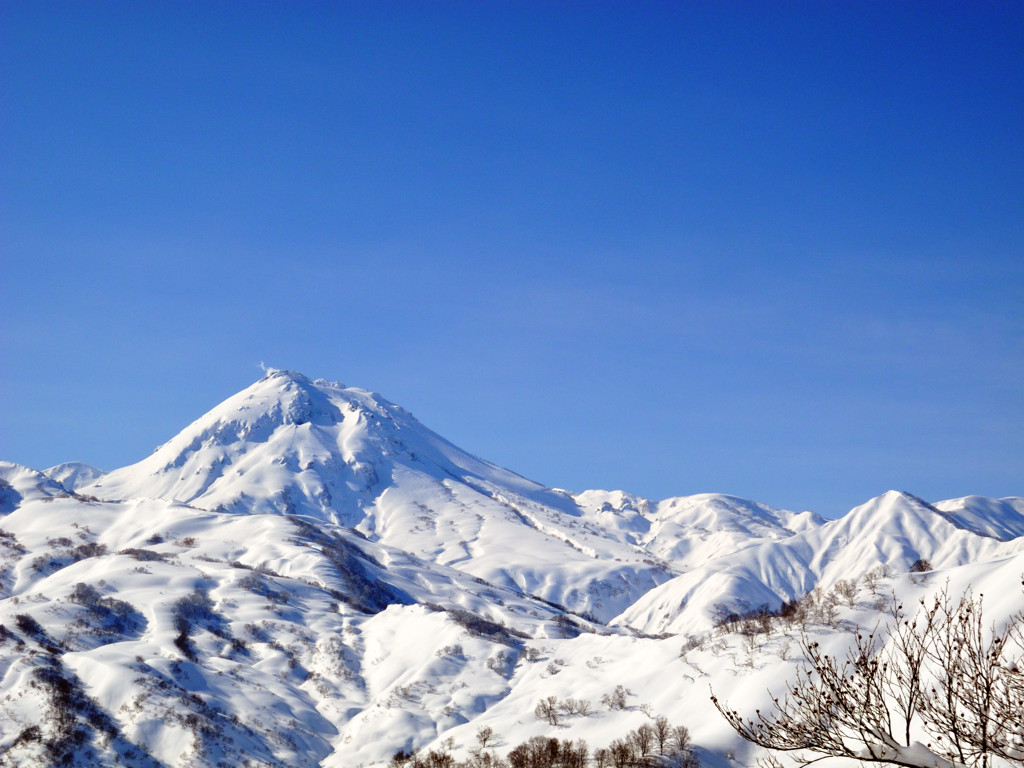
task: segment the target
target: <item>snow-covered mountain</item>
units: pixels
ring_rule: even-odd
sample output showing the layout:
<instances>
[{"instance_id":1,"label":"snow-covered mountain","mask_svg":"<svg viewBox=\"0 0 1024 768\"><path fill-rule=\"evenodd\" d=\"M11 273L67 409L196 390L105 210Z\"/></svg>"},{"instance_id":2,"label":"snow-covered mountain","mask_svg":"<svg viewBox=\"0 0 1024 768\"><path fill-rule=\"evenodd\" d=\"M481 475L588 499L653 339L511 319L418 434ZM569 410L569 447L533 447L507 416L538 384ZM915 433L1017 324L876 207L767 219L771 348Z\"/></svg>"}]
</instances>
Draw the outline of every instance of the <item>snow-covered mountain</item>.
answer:
<instances>
[{"instance_id":1,"label":"snow-covered mountain","mask_svg":"<svg viewBox=\"0 0 1024 768\"><path fill-rule=\"evenodd\" d=\"M1005 584L995 617L1022 607L1018 585L1024 566L1024 500L969 497L930 504L906 493L889 492L832 521L715 493L653 501L618 491L569 492L547 488L464 452L376 393L274 370L207 413L140 462L106 473L76 462L39 471L0 461L0 765L210 765L384 765L397 750L429 748L451 740L456 754L467 755L480 728L494 728L500 750L538 733L586 739L598 747L657 712L689 726L703 763L723 766L748 751L706 702L709 682L724 694L743 683L755 698L767 683L784 678L795 662L769 642L756 656L726 632L716 651L681 654L678 636L709 632L717 614L784 602L874 572L902 596L926 593L943 582ZM550 696L591 702L590 713L568 712L557 726L533 716L536 703ZM863 590L842 608L848 622L871 610L878 594ZM627 693L624 708L599 704L619 684ZM928 561L933 572L909 576L916 561ZM836 633L834 621L814 631Z\"/></svg>"},{"instance_id":2,"label":"snow-covered mountain","mask_svg":"<svg viewBox=\"0 0 1024 768\"><path fill-rule=\"evenodd\" d=\"M421 558L607 620L673 574L666 562L656 562L648 550L609 529L592 524L569 495L557 493L462 451L419 423L410 413L367 391L277 370L207 413L140 463L108 473L79 491L105 499L155 498L178 501L197 508L232 513L268 513L297 515L354 529L371 540L400 548Z\"/></svg>"},{"instance_id":3,"label":"snow-covered mountain","mask_svg":"<svg viewBox=\"0 0 1024 768\"><path fill-rule=\"evenodd\" d=\"M918 560L928 560L932 568L945 570L972 563L1005 558L1024 551L1024 537L1004 539L993 537L992 530L1005 532L1017 525L1016 499L998 501L974 497L952 512L944 512L909 494L891 491L851 510L846 516L783 539L756 542L744 549L721 555L698 571L686 573L649 592L618 617L616 621L651 633L708 630L717 607L742 612L765 605L773 609L818 587L828 589L841 579L859 579L880 565L896 573L907 573ZM1000 514L984 515L994 509Z\"/></svg>"},{"instance_id":4,"label":"snow-covered mountain","mask_svg":"<svg viewBox=\"0 0 1024 768\"><path fill-rule=\"evenodd\" d=\"M42 473L71 491L94 482L104 475L103 471L82 462L66 462L42 471Z\"/></svg>"}]
</instances>

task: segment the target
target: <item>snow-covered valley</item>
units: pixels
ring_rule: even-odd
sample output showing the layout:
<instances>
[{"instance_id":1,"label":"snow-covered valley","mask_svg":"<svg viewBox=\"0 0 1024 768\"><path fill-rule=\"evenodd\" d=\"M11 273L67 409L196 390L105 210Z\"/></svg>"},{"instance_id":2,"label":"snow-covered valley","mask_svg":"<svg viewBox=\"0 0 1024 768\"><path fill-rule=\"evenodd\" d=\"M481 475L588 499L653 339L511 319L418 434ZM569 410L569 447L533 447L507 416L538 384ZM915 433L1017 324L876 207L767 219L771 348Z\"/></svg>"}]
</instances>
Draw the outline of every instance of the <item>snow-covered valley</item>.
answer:
<instances>
[{"instance_id":1,"label":"snow-covered valley","mask_svg":"<svg viewBox=\"0 0 1024 768\"><path fill-rule=\"evenodd\" d=\"M769 702L797 669L801 630L837 650L849 642L851 627L878 625L897 599L910 606L940 590L984 592L986 617L998 623L1024 607L1024 499L971 497L931 502L890 490L831 521L717 493L650 501L619 491L550 489L464 452L379 395L287 371L274 371L198 419L140 462L106 473L73 462L42 471L0 461L0 765L274 766L381 767L400 751L446 750L462 761L485 746L500 755L535 735L586 741L593 750L660 716L687 728L702 766L751 766L761 751L740 739L711 704L710 692L752 709ZM722 617L779 608L810 593L826 607L797 626L777 620L763 633L745 634ZM538 705L554 697L554 714L539 715Z\"/></svg>"}]
</instances>

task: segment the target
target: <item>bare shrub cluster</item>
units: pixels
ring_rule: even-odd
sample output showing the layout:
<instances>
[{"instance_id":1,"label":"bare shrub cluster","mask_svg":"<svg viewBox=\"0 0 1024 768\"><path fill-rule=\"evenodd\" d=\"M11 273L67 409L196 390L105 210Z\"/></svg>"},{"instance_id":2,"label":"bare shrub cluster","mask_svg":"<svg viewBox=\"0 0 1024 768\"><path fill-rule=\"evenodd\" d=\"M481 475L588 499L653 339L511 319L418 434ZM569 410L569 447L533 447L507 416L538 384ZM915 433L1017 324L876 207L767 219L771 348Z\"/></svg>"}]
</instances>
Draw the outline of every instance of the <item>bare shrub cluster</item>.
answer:
<instances>
[{"instance_id":1,"label":"bare shrub cluster","mask_svg":"<svg viewBox=\"0 0 1024 768\"><path fill-rule=\"evenodd\" d=\"M179 632L173 642L186 658L193 660L197 657L190 638L196 626L204 628L221 637L227 637L224 620L214 612L214 605L206 590L198 587L190 593L180 598L173 604L171 613L175 629Z\"/></svg>"},{"instance_id":2,"label":"bare shrub cluster","mask_svg":"<svg viewBox=\"0 0 1024 768\"><path fill-rule=\"evenodd\" d=\"M102 595L94 586L80 582L73 587L67 599L85 608L88 613L74 622L77 626L95 634L115 638L121 638L140 634L145 629L146 621L143 615L127 602Z\"/></svg>"},{"instance_id":3,"label":"bare shrub cluster","mask_svg":"<svg viewBox=\"0 0 1024 768\"><path fill-rule=\"evenodd\" d=\"M534 714L537 719L544 720L550 725L558 726L563 719L577 716L588 717L593 711L591 702L587 699L567 697L561 700L554 696L549 696L540 700L535 707Z\"/></svg>"},{"instance_id":4,"label":"bare shrub cluster","mask_svg":"<svg viewBox=\"0 0 1024 768\"><path fill-rule=\"evenodd\" d=\"M395 754L390 763L390 768L649 768L699 768L699 762L692 745L688 729L681 725L672 725L665 717L656 717L651 724L645 724L613 741L606 747L591 750L586 741L535 736L509 750L504 758L486 747L500 738L491 727L483 727L477 730L477 743L467 761L457 761L451 752L452 742L424 753L402 750ZM552 697L544 701L553 709L557 709L559 703Z\"/></svg>"}]
</instances>

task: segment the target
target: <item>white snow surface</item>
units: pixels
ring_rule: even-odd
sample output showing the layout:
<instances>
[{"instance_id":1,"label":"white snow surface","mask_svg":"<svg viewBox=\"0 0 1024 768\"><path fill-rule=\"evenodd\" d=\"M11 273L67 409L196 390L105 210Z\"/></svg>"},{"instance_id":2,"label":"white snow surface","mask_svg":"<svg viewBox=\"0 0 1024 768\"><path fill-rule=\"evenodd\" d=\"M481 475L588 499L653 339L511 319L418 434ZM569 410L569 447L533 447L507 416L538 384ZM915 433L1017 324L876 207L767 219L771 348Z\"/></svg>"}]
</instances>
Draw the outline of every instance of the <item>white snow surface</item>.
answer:
<instances>
[{"instance_id":1,"label":"white snow surface","mask_svg":"<svg viewBox=\"0 0 1024 768\"><path fill-rule=\"evenodd\" d=\"M986 593L986 614L997 622L1024 607L1024 499L969 496L930 504L908 493L890 491L831 521L717 493L652 501L620 491L551 490L457 448L375 393L286 371L272 372L202 416L141 462L105 474L77 462L39 471L0 461L0 729L0 765L47 765L51 757L29 734L35 725L52 737L52 697L43 681L56 675L73 691L80 732L70 765L205 766L254 764L280 766L383 766L398 749L430 749L449 739L464 759L482 725L495 729L499 753L536 734L585 739L597 748L648 720L643 708L689 727L704 766L750 765L761 752L739 740L709 703L710 688L723 699L752 707L769 702L767 689L782 690L798 662L778 635L751 651L735 635L681 655L681 636L708 632L716 611L770 607L885 565L891 570L884 586L908 603L943 586ZM550 696L590 699L594 710L551 726L533 716L537 700ZM854 605L842 607L841 627L877 622L877 599L862 587ZM620 683L630 691L626 710L609 710L600 700ZM811 631L835 646L849 641L846 631L820 625ZM935 570L911 577L907 571L921 558Z\"/></svg>"},{"instance_id":2,"label":"white snow surface","mask_svg":"<svg viewBox=\"0 0 1024 768\"><path fill-rule=\"evenodd\" d=\"M82 462L66 462L42 471L43 474L59 483L67 489L72 491L96 481L105 474L103 470L98 469Z\"/></svg>"}]
</instances>

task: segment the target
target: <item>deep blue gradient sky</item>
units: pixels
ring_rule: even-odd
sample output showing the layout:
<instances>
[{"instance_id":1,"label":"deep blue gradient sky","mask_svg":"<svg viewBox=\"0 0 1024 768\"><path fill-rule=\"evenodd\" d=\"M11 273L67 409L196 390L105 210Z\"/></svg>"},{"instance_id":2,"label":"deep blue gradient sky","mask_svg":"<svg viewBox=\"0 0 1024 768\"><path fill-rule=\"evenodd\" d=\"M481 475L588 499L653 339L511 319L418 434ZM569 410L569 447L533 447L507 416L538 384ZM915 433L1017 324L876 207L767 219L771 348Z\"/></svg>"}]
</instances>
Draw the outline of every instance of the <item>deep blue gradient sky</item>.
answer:
<instances>
[{"instance_id":1,"label":"deep blue gradient sky","mask_svg":"<svg viewBox=\"0 0 1024 768\"><path fill-rule=\"evenodd\" d=\"M969 494L1024 495L1024 4L1017 2L500 3L12 2L0 10L0 457L39 468L75 458L108 469L139 460L213 405L260 377L259 362L377 390L462 447L547 484L574 489L619 488L654 497L719 490L832 517L892 487L933 500Z\"/></svg>"}]
</instances>

